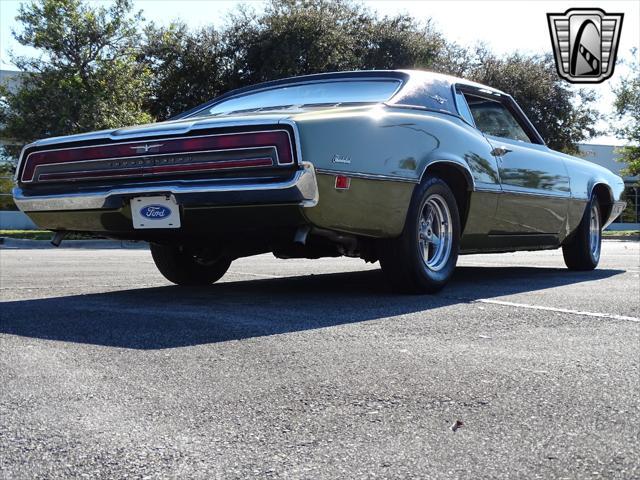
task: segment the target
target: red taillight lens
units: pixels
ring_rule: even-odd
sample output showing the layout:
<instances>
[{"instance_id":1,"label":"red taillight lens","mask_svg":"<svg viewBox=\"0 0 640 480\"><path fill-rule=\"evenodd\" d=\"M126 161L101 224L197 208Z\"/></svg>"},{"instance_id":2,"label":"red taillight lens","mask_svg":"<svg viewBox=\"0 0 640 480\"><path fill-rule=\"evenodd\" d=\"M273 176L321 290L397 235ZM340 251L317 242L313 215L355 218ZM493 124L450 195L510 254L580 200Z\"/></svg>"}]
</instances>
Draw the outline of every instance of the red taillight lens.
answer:
<instances>
[{"instance_id":1,"label":"red taillight lens","mask_svg":"<svg viewBox=\"0 0 640 480\"><path fill-rule=\"evenodd\" d=\"M337 175L335 181L335 188L339 190L346 190L350 188L350 184L351 178L347 176L339 175Z\"/></svg>"},{"instance_id":2,"label":"red taillight lens","mask_svg":"<svg viewBox=\"0 0 640 480\"><path fill-rule=\"evenodd\" d=\"M148 157L155 155L235 150L271 147L276 149L278 160L278 165L289 165L294 163L292 145L288 132L283 130L275 131L233 133L181 138L139 141L108 145L80 147L39 151L29 154L25 160L21 178L21 182L29 182L33 181L36 168L41 165L48 165L62 163L80 162L90 160L105 160L125 158Z\"/></svg>"}]
</instances>

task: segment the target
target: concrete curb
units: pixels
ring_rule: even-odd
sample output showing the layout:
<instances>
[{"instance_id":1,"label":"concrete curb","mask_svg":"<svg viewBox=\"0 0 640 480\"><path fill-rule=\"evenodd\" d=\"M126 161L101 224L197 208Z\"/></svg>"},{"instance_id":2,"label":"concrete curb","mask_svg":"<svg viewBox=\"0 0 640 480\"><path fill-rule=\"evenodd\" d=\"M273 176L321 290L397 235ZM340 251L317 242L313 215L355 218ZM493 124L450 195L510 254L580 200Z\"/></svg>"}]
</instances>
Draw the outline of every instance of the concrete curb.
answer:
<instances>
[{"instance_id":1,"label":"concrete curb","mask_svg":"<svg viewBox=\"0 0 640 480\"><path fill-rule=\"evenodd\" d=\"M56 248L71 249L148 249L148 242L142 242L110 240L67 240L63 241L60 247L55 247L47 240L18 239L5 237L0 237L0 249L52 249ZM640 237L634 236L609 236L602 239L605 241L640 241Z\"/></svg>"},{"instance_id":2,"label":"concrete curb","mask_svg":"<svg viewBox=\"0 0 640 480\"><path fill-rule=\"evenodd\" d=\"M605 241L610 240L631 241L640 241L640 236L632 235L613 235L611 236L604 236L603 239Z\"/></svg>"},{"instance_id":3,"label":"concrete curb","mask_svg":"<svg viewBox=\"0 0 640 480\"><path fill-rule=\"evenodd\" d=\"M55 247L47 240L18 239L5 237L0 237L0 249L53 249L57 248L70 249L148 249L148 243L144 242L123 241L113 240L67 240L63 241L60 247Z\"/></svg>"}]
</instances>

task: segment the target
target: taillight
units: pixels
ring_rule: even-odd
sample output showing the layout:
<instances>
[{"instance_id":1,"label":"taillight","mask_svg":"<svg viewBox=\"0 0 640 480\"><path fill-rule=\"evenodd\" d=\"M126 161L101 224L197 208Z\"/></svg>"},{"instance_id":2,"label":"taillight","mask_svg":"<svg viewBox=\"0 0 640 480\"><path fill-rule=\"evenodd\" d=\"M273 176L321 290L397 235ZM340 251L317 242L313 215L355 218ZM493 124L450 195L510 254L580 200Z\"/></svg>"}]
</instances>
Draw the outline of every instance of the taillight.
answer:
<instances>
[{"instance_id":1,"label":"taillight","mask_svg":"<svg viewBox=\"0 0 640 480\"><path fill-rule=\"evenodd\" d=\"M178 171L200 170L204 165L192 167L186 165L165 167L159 166L146 167L143 160L172 154L240 151L236 164L233 159L221 162L219 168L235 168L244 166L267 166L273 163L264 159L260 161L243 159L249 150L264 148L275 148L278 165L290 165L294 163L291 140L288 132L283 130L274 131L248 132L221 134L193 137L139 141L116 144L55 149L32 152L26 157L21 177L22 182L33 182L38 167L47 165L76 163L73 167L76 173L83 162L102 160L127 160L126 166L135 167L137 163L144 173L161 173L173 170ZM42 172L42 180L64 179L65 171L57 172ZM210 162L206 169L217 169L215 162Z\"/></svg>"}]
</instances>

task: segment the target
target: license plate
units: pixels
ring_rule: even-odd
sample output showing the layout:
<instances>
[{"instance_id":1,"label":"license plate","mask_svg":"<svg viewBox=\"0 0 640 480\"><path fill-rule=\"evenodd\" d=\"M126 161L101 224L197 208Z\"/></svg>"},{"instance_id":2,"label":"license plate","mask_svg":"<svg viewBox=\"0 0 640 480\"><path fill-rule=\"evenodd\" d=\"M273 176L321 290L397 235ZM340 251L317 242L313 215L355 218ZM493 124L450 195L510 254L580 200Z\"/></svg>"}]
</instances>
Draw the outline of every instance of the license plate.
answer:
<instances>
[{"instance_id":1,"label":"license plate","mask_svg":"<svg viewBox=\"0 0 640 480\"><path fill-rule=\"evenodd\" d=\"M138 229L178 228L181 227L179 206L171 197L163 196L152 196L148 197L137 197L132 199L130 203L133 223L133 228Z\"/></svg>"}]
</instances>

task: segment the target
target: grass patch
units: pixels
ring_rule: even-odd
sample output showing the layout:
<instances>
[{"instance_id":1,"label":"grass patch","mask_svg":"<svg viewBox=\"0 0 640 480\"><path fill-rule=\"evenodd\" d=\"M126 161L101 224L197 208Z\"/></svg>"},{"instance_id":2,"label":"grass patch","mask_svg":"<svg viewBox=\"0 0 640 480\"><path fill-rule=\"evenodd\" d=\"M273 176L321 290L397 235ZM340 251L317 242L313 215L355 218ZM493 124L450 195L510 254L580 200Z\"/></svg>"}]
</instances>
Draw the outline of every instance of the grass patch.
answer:
<instances>
[{"instance_id":1,"label":"grass patch","mask_svg":"<svg viewBox=\"0 0 640 480\"><path fill-rule=\"evenodd\" d=\"M49 241L53 238L54 232L46 230L0 230L0 237L19 239L40 240L45 240ZM76 240L97 239L106 238L101 236L84 233L70 232L65 238L65 240Z\"/></svg>"},{"instance_id":2,"label":"grass patch","mask_svg":"<svg viewBox=\"0 0 640 480\"><path fill-rule=\"evenodd\" d=\"M606 230L603 232L603 236L606 237L616 236L617 237L621 236L628 237L639 237L640 235L640 230L622 230L618 231L614 230Z\"/></svg>"}]
</instances>

